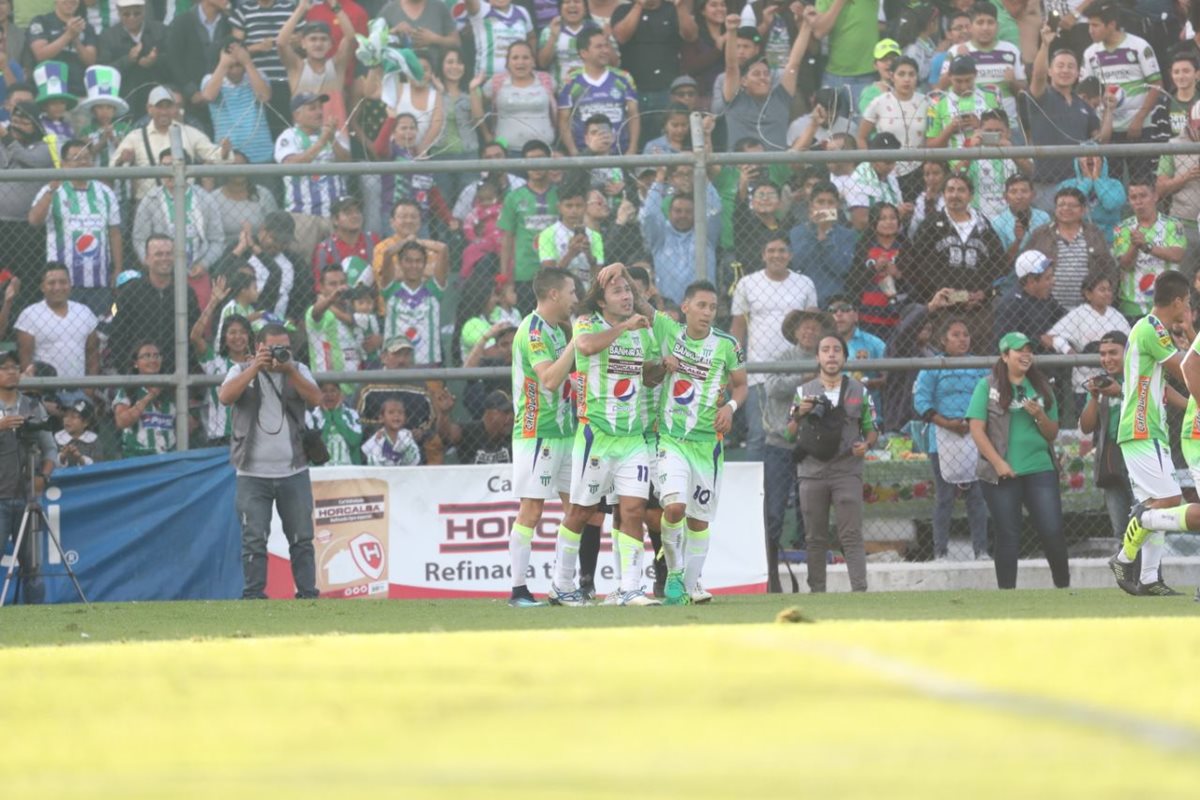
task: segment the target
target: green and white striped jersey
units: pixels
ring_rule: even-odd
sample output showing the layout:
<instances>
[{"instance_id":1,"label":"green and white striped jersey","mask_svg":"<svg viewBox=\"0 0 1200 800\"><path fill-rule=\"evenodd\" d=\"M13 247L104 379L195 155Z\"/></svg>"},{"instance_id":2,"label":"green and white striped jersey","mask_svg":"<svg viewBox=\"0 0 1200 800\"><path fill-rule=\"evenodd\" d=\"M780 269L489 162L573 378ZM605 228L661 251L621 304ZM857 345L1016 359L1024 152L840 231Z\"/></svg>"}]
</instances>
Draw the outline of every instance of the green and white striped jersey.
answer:
<instances>
[{"instance_id":1,"label":"green and white striped jersey","mask_svg":"<svg viewBox=\"0 0 1200 800\"><path fill-rule=\"evenodd\" d=\"M648 405L641 396L645 392L653 392L643 385L642 369L648 357L653 359L658 351L653 333L647 329L623 332L607 349L591 356L584 355L576 349L576 366L581 380L578 388L579 420L604 433L615 436L641 435L652 427ZM574 336L605 332L611 327L600 313L578 318L574 327Z\"/></svg>"},{"instance_id":2,"label":"green and white striped jersey","mask_svg":"<svg viewBox=\"0 0 1200 800\"><path fill-rule=\"evenodd\" d=\"M667 376L661 394L662 405L658 432L677 439L707 441L717 439L714 425L720 399L733 372L745 368L745 359L742 349L733 336L715 328L702 341L687 337L686 327L663 314L656 314L654 332L663 356L672 355L679 363L678 371Z\"/></svg>"},{"instance_id":3,"label":"green and white striped jersey","mask_svg":"<svg viewBox=\"0 0 1200 800\"><path fill-rule=\"evenodd\" d=\"M174 450L176 442L175 429L175 406L169 389L164 388L156 400L147 406L135 425L122 431L120 441L122 458L126 458L166 453ZM113 400L113 405L135 405L147 392L146 388L138 387L130 391L120 389Z\"/></svg>"}]
</instances>

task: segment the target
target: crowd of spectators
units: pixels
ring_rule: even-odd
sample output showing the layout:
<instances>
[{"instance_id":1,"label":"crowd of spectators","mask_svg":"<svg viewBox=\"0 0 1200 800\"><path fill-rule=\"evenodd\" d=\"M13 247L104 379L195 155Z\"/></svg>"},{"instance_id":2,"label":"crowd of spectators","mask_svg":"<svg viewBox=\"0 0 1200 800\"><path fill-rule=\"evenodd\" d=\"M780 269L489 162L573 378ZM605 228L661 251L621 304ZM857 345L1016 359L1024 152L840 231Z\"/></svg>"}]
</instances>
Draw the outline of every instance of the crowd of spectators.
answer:
<instances>
[{"instance_id":1,"label":"crowd of spectators","mask_svg":"<svg viewBox=\"0 0 1200 800\"><path fill-rule=\"evenodd\" d=\"M298 0L54 0L53 10L17 26L10 0L0 0L0 170L60 166L64 179L46 185L0 181L1 339L16 339L23 366L62 376L170 372L181 357L193 372L219 375L248 354L253 332L272 321L288 326L297 356L315 371L508 364L512 330L533 306L531 280L544 264L568 268L585 289L597 267L620 260L642 276L656 305L671 314L696 273L696 181L703 182L706 275L728 292L720 321L744 343L751 363L797 357L805 350L782 323L800 309L844 338L847 360L943 351L946 319L960 321L972 353L994 353L1003 334L1019 331L1040 352L1082 352L1147 309L1155 275L1200 263L1200 161L1195 156L894 162L870 157L894 148L1200 140L1200 110L1194 110L1200 47L1184 6L1083 0L970 2L706 0L467 0ZM328 383L311 423L325 430L338 463L439 463L445 460L504 460L504 383L367 385ZM161 452L175 446L172 393L139 389L85 397L92 426L119 430L117 453ZM237 175L184 187L184 230L178 230L172 180L71 180L72 168L172 163L172 127L190 163L312 165L312 174L260 179ZM556 169L559 157L689 152L695 134L716 152L847 151L844 163L710 167ZM913 404L913 374L856 373L874 404L881 432L896 432L929 414ZM754 459L778 446L768 380L754 375L740 438ZM428 162L477 161L476 170L335 177L320 166L342 161ZM184 242L191 349L174 353L174 243ZM188 410L195 442L225 442L229 416L203 391ZM1067 411L1082 411L1091 369L1056 384ZM517 173L487 170L487 160L509 156L546 164ZM367 59L363 43L386 28L390 58ZM1022 268L1017 257L1032 249L1048 257Z\"/></svg>"}]
</instances>

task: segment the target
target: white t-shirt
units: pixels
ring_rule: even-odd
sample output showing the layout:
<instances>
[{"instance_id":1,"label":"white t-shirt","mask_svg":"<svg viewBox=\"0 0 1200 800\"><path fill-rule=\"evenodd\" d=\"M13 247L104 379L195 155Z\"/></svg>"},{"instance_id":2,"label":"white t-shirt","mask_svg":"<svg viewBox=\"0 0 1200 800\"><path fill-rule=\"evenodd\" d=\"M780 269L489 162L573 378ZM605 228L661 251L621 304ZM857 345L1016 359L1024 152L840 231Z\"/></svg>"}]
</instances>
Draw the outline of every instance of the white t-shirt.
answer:
<instances>
[{"instance_id":1,"label":"white t-shirt","mask_svg":"<svg viewBox=\"0 0 1200 800\"><path fill-rule=\"evenodd\" d=\"M929 109L929 100L924 94L916 93L908 100L902 100L889 91L879 95L869 103L863 115L863 119L874 124L876 132L888 132L894 134L905 149L924 147L926 126ZM895 172L899 175L906 175L921 167L921 162L897 162Z\"/></svg>"},{"instance_id":2,"label":"white t-shirt","mask_svg":"<svg viewBox=\"0 0 1200 800\"><path fill-rule=\"evenodd\" d=\"M806 276L792 272L782 281L772 280L763 269L744 277L737 283L732 302L732 314L747 317L747 360L756 362L773 361L792 345L782 336L781 327L784 317L792 310L818 308L818 296L813 282ZM748 374L748 382L753 385L765 382L766 374Z\"/></svg>"},{"instance_id":3,"label":"white t-shirt","mask_svg":"<svg viewBox=\"0 0 1200 800\"><path fill-rule=\"evenodd\" d=\"M60 316L52 311L44 300L24 309L19 316L15 325L16 330L34 337L33 360L44 362L54 367L60 377L77 377L86 375L86 343L88 338L97 327L98 321L89 307L69 300L66 316Z\"/></svg>"}]
</instances>

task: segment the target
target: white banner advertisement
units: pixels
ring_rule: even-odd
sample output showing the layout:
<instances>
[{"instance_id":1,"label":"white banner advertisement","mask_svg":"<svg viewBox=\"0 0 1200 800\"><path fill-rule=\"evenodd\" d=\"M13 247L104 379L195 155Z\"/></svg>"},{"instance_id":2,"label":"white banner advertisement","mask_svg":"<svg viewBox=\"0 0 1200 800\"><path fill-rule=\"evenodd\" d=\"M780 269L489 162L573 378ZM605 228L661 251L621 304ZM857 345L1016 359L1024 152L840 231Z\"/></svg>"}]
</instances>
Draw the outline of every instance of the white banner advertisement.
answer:
<instances>
[{"instance_id":1,"label":"white banner advertisement","mask_svg":"<svg viewBox=\"0 0 1200 800\"><path fill-rule=\"evenodd\" d=\"M315 548L318 586L323 597L390 597L395 598L506 597L511 587L508 539L519 505L511 493L511 465L379 467L327 467L313 469ZM719 507L703 577L704 588L715 593L750 593L766 591L766 570L762 513L762 469L760 463L726 463ZM535 533L528 585L537 594L548 592L561 505L547 502L541 526ZM293 596L287 546L278 516L274 518L269 542L270 568L268 595L281 598ZM606 517L596 578L597 591L603 594L615 588L609 521ZM652 555L647 552L645 586L651 586Z\"/></svg>"}]
</instances>

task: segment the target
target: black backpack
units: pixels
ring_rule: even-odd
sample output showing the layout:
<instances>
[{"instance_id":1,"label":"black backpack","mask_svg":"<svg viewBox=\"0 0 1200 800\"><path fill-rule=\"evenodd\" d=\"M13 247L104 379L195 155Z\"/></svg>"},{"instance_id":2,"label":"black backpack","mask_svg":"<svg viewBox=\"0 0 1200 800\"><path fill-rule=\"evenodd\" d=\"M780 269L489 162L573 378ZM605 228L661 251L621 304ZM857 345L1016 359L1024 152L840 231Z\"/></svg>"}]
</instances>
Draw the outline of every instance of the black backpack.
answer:
<instances>
[{"instance_id":1,"label":"black backpack","mask_svg":"<svg viewBox=\"0 0 1200 800\"><path fill-rule=\"evenodd\" d=\"M801 461L810 456L821 461L828 461L837 456L841 448L842 434L846 418L845 403L849 379L843 378L836 407L823 395L819 396L815 408L802 418L799 424L794 455L796 462Z\"/></svg>"}]
</instances>

